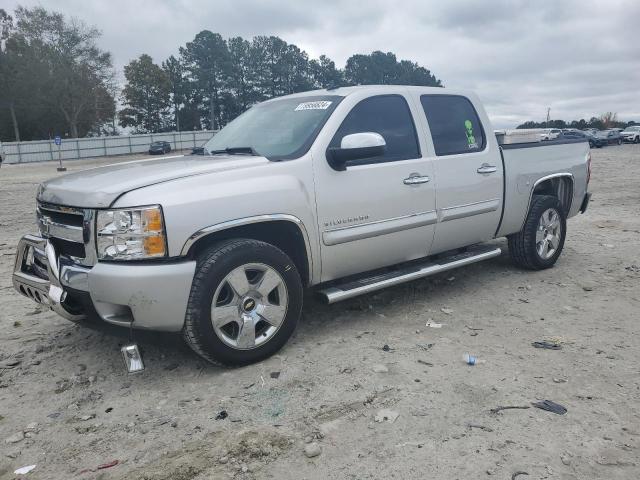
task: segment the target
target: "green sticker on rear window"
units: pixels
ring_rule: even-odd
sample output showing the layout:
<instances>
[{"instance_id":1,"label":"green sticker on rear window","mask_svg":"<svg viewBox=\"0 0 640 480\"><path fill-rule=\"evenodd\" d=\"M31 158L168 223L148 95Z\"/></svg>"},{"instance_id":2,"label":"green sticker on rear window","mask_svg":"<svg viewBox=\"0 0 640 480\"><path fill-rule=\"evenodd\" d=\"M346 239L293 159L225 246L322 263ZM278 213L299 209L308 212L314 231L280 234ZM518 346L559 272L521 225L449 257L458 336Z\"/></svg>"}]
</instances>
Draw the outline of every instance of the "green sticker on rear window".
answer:
<instances>
[{"instance_id":1,"label":"green sticker on rear window","mask_svg":"<svg viewBox=\"0 0 640 480\"><path fill-rule=\"evenodd\" d=\"M471 121L466 119L464 123L465 127L465 131L468 144L468 148L472 149L473 148L477 148L478 146L473 133L473 126Z\"/></svg>"}]
</instances>

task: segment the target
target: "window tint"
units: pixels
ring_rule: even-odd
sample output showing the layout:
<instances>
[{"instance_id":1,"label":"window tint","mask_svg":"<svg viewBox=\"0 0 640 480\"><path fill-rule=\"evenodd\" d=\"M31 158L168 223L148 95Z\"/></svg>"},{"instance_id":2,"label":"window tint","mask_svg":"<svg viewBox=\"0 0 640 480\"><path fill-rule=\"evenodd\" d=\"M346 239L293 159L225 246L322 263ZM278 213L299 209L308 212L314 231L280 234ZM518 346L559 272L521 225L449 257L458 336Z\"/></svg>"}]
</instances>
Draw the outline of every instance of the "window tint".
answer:
<instances>
[{"instance_id":1,"label":"window tint","mask_svg":"<svg viewBox=\"0 0 640 480\"><path fill-rule=\"evenodd\" d=\"M373 132L379 133L385 140L386 144L385 154L381 157L369 158L350 162L350 165L374 163L417 158L420 157L418 141L412 116L406 100L401 95L385 95L367 98L356 105L348 114L333 138L330 147L339 147L343 137L352 133Z\"/></svg>"},{"instance_id":2,"label":"window tint","mask_svg":"<svg viewBox=\"0 0 640 480\"><path fill-rule=\"evenodd\" d=\"M481 151L485 146L485 137L481 123L471 102L466 97L451 95L423 95L420 100L426 115L434 144L436 155L440 156Z\"/></svg>"}]
</instances>

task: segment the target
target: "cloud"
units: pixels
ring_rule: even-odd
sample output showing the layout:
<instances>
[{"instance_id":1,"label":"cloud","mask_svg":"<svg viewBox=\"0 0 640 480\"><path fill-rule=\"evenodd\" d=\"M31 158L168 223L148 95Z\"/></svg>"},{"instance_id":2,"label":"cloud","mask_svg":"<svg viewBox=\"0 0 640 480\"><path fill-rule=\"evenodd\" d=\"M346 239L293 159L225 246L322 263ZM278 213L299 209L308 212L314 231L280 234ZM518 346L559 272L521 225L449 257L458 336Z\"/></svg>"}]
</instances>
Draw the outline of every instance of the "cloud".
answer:
<instances>
[{"instance_id":1,"label":"cloud","mask_svg":"<svg viewBox=\"0 0 640 480\"><path fill-rule=\"evenodd\" d=\"M636 37L640 15L640 2L635 0L566 0L562 1L490 0L483 2L472 0L407 0L395 1L371 0L366 4L345 0L328 0L311 3L294 0L204 0L180 1L156 0L93 2L82 0L22 0L24 6L41 5L98 26L103 31L102 46L113 53L118 69L142 53L148 53L158 62L173 54L200 30L207 29L229 36L277 35L307 51L313 58L325 53L341 66L352 53L369 53L374 50L392 51L400 58L416 61L430 70L449 87L475 90L483 100L496 128L509 127L528 119L542 120L550 106L552 118L587 118L608 111L616 111L620 119L640 121L640 44Z\"/></svg>"}]
</instances>

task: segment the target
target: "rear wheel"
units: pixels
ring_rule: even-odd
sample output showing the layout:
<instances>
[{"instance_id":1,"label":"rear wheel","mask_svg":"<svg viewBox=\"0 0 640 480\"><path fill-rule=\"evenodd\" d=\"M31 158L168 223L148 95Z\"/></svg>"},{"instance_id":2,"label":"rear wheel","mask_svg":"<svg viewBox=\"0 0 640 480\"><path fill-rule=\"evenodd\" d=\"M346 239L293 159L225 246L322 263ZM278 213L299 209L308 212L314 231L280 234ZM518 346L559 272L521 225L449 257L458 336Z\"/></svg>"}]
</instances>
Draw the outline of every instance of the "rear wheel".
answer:
<instances>
[{"instance_id":1,"label":"rear wheel","mask_svg":"<svg viewBox=\"0 0 640 480\"><path fill-rule=\"evenodd\" d=\"M563 249L566 233L566 218L560 201L555 196L533 196L532 204L523 229L519 232L508 237L509 250L513 263L520 267L535 270L550 268L555 264Z\"/></svg>"},{"instance_id":2,"label":"rear wheel","mask_svg":"<svg viewBox=\"0 0 640 480\"><path fill-rule=\"evenodd\" d=\"M261 360L275 353L285 344L293 332L301 313L303 292L301 280L295 265L287 255L273 245L251 239L237 239L223 242L208 249L199 258L185 317L184 338L194 351L211 362L232 365L248 364Z\"/></svg>"}]
</instances>

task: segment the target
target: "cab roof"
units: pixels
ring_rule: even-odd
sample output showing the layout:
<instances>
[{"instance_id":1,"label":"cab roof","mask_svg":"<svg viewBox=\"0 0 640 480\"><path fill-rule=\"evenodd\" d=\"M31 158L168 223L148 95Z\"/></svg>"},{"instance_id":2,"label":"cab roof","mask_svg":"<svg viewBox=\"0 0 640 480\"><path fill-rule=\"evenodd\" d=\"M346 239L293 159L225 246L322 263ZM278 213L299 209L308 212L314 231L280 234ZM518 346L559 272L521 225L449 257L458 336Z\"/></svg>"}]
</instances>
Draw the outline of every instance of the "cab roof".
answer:
<instances>
[{"instance_id":1,"label":"cab roof","mask_svg":"<svg viewBox=\"0 0 640 480\"><path fill-rule=\"evenodd\" d=\"M431 94L455 94L468 96L470 92L457 91L446 89L442 87L433 87L406 85L362 85L356 86L339 87L334 89L322 89L300 92L275 98L271 100L277 99L316 96L340 96L345 97L357 93L369 91L382 93L388 91L389 93L401 90L407 91L408 90Z\"/></svg>"}]
</instances>

